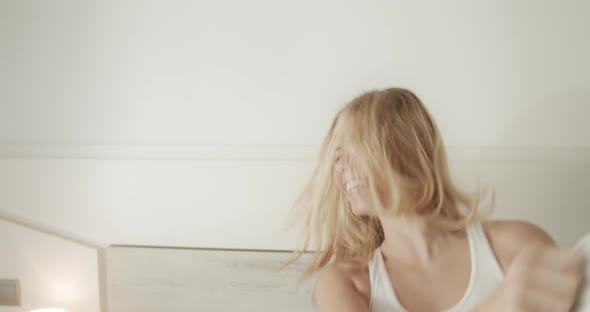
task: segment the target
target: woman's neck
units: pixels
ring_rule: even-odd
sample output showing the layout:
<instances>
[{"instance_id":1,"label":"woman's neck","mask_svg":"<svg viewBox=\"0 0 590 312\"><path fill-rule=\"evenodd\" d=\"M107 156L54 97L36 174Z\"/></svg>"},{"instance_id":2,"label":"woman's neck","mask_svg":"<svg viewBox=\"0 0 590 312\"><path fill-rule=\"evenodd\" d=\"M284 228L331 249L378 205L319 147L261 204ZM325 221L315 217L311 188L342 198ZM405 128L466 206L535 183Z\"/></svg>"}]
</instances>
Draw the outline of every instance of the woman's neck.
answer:
<instances>
[{"instance_id":1,"label":"woman's neck","mask_svg":"<svg viewBox=\"0 0 590 312\"><path fill-rule=\"evenodd\" d=\"M381 250L385 257L389 259L395 259L396 262L403 263L410 265L429 265L444 251L448 251L450 243L457 237L455 232L439 223L425 218L405 216L398 216L394 217L381 217L380 219L384 233L385 239L381 246Z\"/></svg>"}]
</instances>

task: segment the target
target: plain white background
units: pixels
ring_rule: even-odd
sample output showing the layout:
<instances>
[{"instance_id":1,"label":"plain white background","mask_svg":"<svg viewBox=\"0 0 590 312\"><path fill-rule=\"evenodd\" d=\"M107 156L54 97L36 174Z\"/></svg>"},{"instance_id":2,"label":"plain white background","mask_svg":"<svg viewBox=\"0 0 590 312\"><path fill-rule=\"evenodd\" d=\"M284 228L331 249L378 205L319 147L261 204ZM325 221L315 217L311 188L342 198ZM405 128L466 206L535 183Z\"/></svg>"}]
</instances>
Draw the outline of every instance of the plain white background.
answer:
<instances>
[{"instance_id":1,"label":"plain white background","mask_svg":"<svg viewBox=\"0 0 590 312\"><path fill-rule=\"evenodd\" d=\"M295 233L283 231L290 207L313 167L315 152L336 111L359 92L392 85L413 89L433 112L449 148L453 174L464 188L472 191L476 177L497 189L498 203L495 216L522 218L542 224L562 244L571 244L589 229L590 153L590 59L588 1L288 1L24 1L0 1L0 153L0 209L87 238L109 244L126 244L229 248L292 249ZM23 244L36 244L19 235L1 237L2 255L0 266L11 265L9 272L26 277L30 268L14 256ZM29 300L44 300L30 295Z\"/></svg>"}]
</instances>

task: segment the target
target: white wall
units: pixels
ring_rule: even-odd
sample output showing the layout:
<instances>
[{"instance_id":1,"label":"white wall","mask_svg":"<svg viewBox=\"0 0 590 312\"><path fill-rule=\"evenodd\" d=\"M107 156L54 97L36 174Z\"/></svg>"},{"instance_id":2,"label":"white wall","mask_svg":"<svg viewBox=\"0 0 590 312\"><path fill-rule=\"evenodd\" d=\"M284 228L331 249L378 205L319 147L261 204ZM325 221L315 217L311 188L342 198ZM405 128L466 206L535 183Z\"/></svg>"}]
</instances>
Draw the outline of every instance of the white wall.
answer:
<instances>
[{"instance_id":1,"label":"white wall","mask_svg":"<svg viewBox=\"0 0 590 312\"><path fill-rule=\"evenodd\" d=\"M590 146L590 132L587 124L590 72L590 41L586 39L590 22L587 18L590 3L580 0L468 1L398 1L372 0L342 1L282 1L266 0L238 1L144 1L136 0L78 1L74 0L40 1L3 0L0 4L0 62L0 142L47 144L60 143L83 144L318 144L334 113L344 102L362 90L395 85L409 86L422 96L437 118L449 145L471 146L520 145L562 146Z\"/></svg>"},{"instance_id":2,"label":"white wall","mask_svg":"<svg viewBox=\"0 0 590 312\"><path fill-rule=\"evenodd\" d=\"M246 150L235 148L232 155L228 149L224 160L157 158L131 159L82 158L78 159L54 158L5 159L0 162L0 197L3 207L7 207L28 218L36 218L58 228L65 228L84 237L98 238L105 243L148 245L269 249L288 249L293 247L293 233L284 231L289 209L313 165L313 159L286 158L292 150L262 149L261 156L241 159ZM590 185L590 149L572 148L515 148L509 149L492 148L488 149L451 149L452 171L460 184L468 190L472 189L477 174L481 175L482 185L496 185L498 204L496 216L525 218L537 222L546 227L562 243L572 243L589 230L590 201L587 195ZM181 150L180 155L191 154ZM274 159L264 159L265 154Z\"/></svg>"},{"instance_id":3,"label":"white wall","mask_svg":"<svg viewBox=\"0 0 590 312\"><path fill-rule=\"evenodd\" d=\"M93 249L23 227L0 220L0 278L20 279L22 303L20 307L0 307L0 312L26 312L32 309L52 307L64 308L69 312L100 312L98 276L97 251Z\"/></svg>"},{"instance_id":4,"label":"white wall","mask_svg":"<svg viewBox=\"0 0 590 312\"><path fill-rule=\"evenodd\" d=\"M569 243L588 230L589 206L590 104L590 41L585 40L590 21L585 17L590 5L587 1L300 1L296 2L262 1L20 1L0 1L0 153L0 208L106 243L154 245L291 249L293 234L279 231L291 204L313 166L313 154L337 109L360 91L394 85L408 86L419 94L436 117L452 153L454 173L464 186L469 187L478 165L482 178L498 187L498 217L520 217L539 222L563 243Z\"/></svg>"}]
</instances>

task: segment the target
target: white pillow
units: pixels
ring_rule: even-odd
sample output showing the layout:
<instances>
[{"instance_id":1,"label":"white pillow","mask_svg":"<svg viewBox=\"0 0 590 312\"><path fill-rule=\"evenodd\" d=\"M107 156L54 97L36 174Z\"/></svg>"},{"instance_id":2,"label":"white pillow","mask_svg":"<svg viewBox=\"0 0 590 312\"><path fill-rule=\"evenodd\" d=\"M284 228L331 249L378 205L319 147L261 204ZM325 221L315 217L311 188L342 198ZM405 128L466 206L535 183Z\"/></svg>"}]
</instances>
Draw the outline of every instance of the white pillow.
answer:
<instances>
[{"instance_id":1,"label":"white pillow","mask_svg":"<svg viewBox=\"0 0 590 312\"><path fill-rule=\"evenodd\" d=\"M586 255L586 266L585 281L579 294L577 303L576 307L573 311L580 312L590 312L590 234L588 234L577 244L576 249L580 251Z\"/></svg>"}]
</instances>

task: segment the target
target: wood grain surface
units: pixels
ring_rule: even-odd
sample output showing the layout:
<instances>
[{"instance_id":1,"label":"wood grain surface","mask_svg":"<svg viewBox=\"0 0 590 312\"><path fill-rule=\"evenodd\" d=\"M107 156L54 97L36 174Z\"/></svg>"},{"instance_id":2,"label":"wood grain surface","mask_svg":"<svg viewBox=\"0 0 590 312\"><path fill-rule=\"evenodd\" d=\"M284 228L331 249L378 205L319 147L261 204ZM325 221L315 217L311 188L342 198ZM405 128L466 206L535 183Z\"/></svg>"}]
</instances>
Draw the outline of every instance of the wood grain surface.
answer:
<instances>
[{"instance_id":1,"label":"wood grain surface","mask_svg":"<svg viewBox=\"0 0 590 312\"><path fill-rule=\"evenodd\" d=\"M111 247L107 252L110 312L136 312L227 311L314 311L311 297L313 281L307 281L298 288L296 284L304 265L302 261L284 270L280 270L281 264L292 255L288 252L242 251L130 247Z\"/></svg>"}]
</instances>

